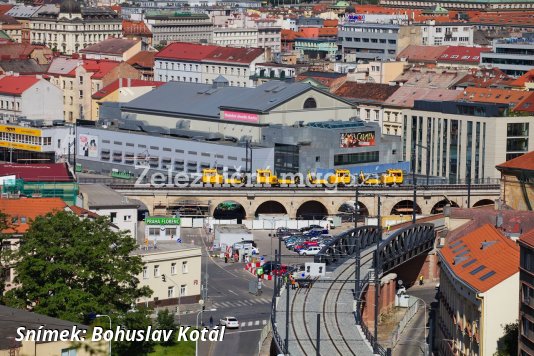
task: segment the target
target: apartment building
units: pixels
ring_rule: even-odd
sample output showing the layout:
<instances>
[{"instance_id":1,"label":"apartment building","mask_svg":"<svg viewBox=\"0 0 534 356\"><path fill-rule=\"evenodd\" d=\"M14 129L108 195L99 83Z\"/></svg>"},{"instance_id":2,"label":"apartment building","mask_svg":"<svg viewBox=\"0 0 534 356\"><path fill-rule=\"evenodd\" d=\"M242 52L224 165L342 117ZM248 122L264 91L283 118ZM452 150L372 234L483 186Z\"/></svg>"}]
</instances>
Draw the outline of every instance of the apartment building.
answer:
<instances>
[{"instance_id":1,"label":"apartment building","mask_svg":"<svg viewBox=\"0 0 534 356\"><path fill-rule=\"evenodd\" d=\"M213 24L208 15L201 13L169 12L160 11L156 12L148 12L145 17L145 22L152 34L152 40L154 45L164 45L175 42L206 43L212 43L212 38Z\"/></svg>"},{"instance_id":2,"label":"apartment building","mask_svg":"<svg viewBox=\"0 0 534 356\"><path fill-rule=\"evenodd\" d=\"M155 79L162 82L175 81L197 83L212 84L215 79L222 75L227 79L230 86L251 87L255 84L251 77L255 72L255 67L257 63L261 63L265 61L264 50L259 48L239 48L214 46L195 44L179 43L175 43L168 46L158 53L155 58Z\"/></svg>"},{"instance_id":3,"label":"apartment building","mask_svg":"<svg viewBox=\"0 0 534 356\"><path fill-rule=\"evenodd\" d=\"M139 79L141 76L140 72L127 63L107 60L99 60L58 57L53 60L49 68L47 73L50 77L51 82L63 90L64 119L68 122L74 122L79 119L90 119L92 110L92 94L100 90L114 81L118 78L124 78Z\"/></svg>"},{"instance_id":4,"label":"apartment building","mask_svg":"<svg viewBox=\"0 0 534 356\"><path fill-rule=\"evenodd\" d=\"M40 11L30 19L31 43L38 44L42 44L68 55L75 53L88 46L99 42L109 37L120 37L122 34L122 21L118 14L112 10L107 8L98 8L82 7L76 0L64 0L59 9L55 8L50 8L45 11Z\"/></svg>"},{"instance_id":5,"label":"apartment building","mask_svg":"<svg viewBox=\"0 0 534 356\"><path fill-rule=\"evenodd\" d=\"M140 244L139 248L132 252L132 255L140 256L144 263L143 269L138 278L140 282L139 287L148 286L154 293L149 297L144 297L137 300L137 304L152 307L159 307L173 305L191 304L197 302L201 297L201 248L197 246L179 243L172 241L162 241L154 245L152 241L146 248L144 244Z\"/></svg>"},{"instance_id":6,"label":"apartment building","mask_svg":"<svg viewBox=\"0 0 534 356\"><path fill-rule=\"evenodd\" d=\"M521 236L519 240L520 252L520 264L519 275L520 283L519 310L519 356L526 356L534 354L534 229Z\"/></svg>"},{"instance_id":7,"label":"apartment building","mask_svg":"<svg viewBox=\"0 0 534 356\"><path fill-rule=\"evenodd\" d=\"M394 59L398 52L398 45L400 26L398 25L363 23L346 23L339 26L338 37L338 41L341 46L341 52L342 60L346 62L356 62L360 60L385 60Z\"/></svg>"},{"instance_id":8,"label":"apartment building","mask_svg":"<svg viewBox=\"0 0 534 356\"><path fill-rule=\"evenodd\" d=\"M470 46L474 45L474 26L458 23L442 23L436 24L433 20L429 24L421 25L421 37L422 45L433 45Z\"/></svg>"},{"instance_id":9,"label":"apartment building","mask_svg":"<svg viewBox=\"0 0 534 356\"><path fill-rule=\"evenodd\" d=\"M467 234L450 241L437 253L441 264L439 296L439 307L436 320L436 345L440 355L493 355L497 350L498 341L504 334L503 326L517 321L519 305L517 295L519 288L519 248L515 242L491 225L486 224Z\"/></svg>"},{"instance_id":10,"label":"apartment building","mask_svg":"<svg viewBox=\"0 0 534 356\"><path fill-rule=\"evenodd\" d=\"M0 117L7 120L23 117L31 121L38 121L50 124L54 121L63 119L62 109L63 103L62 92L60 88L46 80L41 75L21 75L15 74L2 77L0 77Z\"/></svg>"}]
</instances>

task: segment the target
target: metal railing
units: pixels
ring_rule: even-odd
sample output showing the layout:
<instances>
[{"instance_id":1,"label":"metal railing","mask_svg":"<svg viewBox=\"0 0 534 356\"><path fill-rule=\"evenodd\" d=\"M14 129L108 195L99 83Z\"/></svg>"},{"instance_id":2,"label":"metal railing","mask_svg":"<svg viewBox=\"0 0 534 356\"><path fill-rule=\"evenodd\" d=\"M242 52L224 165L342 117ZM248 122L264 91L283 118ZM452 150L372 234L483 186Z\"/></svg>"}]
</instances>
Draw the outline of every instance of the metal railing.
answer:
<instances>
[{"instance_id":1,"label":"metal railing","mask_svg":"<svg viewBox=\"0 0 534 356\"><path fill-rule=\"evenodd\" d=\"M278 329L275 320L277 318L273 318L276 314L277 303L276 290L273 294L271 305L271 324L273 336L273 338L275 345L276 349L276 353L277 355L284 354L284 341L278 332ZM284 291L284 287L283 286L280 290L280 294Z\"/></svg>"},{"instance_id":2,"label":"metal railing","mask_svg":"<svg viewBox=\"0 0 534 356\"><path fill-rule=\"evenodd\" d=\"M398 342L406 326L419 310L419 303L417 298L410 297L409 302L409 306L401 320L391 335L391 347L394 348Z\"/></svg>"}]
</instances>

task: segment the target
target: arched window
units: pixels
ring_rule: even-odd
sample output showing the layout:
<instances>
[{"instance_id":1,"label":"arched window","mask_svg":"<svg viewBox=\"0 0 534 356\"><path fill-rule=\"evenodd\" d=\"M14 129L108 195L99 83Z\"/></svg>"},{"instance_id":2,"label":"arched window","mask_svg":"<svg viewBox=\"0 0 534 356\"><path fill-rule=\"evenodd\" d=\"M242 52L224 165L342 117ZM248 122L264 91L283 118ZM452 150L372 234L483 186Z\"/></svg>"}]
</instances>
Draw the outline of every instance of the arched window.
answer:
<instances>
[{"instance_id":1,"label":"arched window","mask_svg":"<svg viewBox=\"0 0 534 356\"><path fill-rule=\"evenodd\" d=\"M303 107L304 109L315 108L317 107L317 104L315 99L313 98L309 98L305 100Z\"/></svg>"}]
</instances>

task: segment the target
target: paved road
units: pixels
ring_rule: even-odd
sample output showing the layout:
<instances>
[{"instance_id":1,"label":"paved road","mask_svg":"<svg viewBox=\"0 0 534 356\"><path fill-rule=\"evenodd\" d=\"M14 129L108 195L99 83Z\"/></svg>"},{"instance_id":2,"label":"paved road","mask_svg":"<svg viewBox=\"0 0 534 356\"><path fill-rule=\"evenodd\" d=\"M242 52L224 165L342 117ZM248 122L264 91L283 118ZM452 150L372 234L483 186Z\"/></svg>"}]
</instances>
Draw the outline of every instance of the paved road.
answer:
<instances>
[{"instance_id":1,"label":"paved road","mask_svg":"<svg viewBox=\"0 0 534 356\"><path fill-rule=\"evenodd\" d=\"M245 270L243 263L227 264L222 261L208 257L203 244L203 252L202 277L204 281L206 270L206 259L207 257L208 283L208 297L205 310L216 309L216 311L205 311L201 317L207 326L211 315L216 324L220 318L227 316L235 316L240 322L240 329L227 331L223 342L199 342L199 356L241 356L247 356L257 353L261 330L270 321L270 306L273 290L273 281L265 281L262 296L256 296L248 293L248 282L256 278ZM180 316L183 325L195 325L197 313ZM191 235L197 244L201 243L199 238L201 234L201 229L189 229L183 233Z\"/></svg>"},{"instance_id":2,"label":"paved road","mask_svg":"<svg viewBox=\"0 0 534 356\"><path fill-rule=\"evenodd\" d=\"M418 312L406 327L397 345L393 351L393 355L403 356L406 355L424 355L425 326L428 329L432 320L425 324L425 318L424 309L420 308ZM436 297L435 283L434 283L422 286L417 286L410 288L406 293L424 300L429 309L433 303L436 302L435 295ZM427 310L427 319L431 315L429 310Z\"/></svg>"}]
</instances>

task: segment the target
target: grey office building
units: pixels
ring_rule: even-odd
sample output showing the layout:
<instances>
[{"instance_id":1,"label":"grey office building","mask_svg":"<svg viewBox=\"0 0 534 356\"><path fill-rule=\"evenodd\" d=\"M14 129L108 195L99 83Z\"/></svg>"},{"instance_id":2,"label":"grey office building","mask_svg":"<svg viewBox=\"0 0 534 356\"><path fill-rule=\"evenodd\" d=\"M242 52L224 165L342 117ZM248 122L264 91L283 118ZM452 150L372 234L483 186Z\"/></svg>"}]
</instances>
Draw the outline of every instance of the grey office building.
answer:
<instances>
[{"instance_id":1,"label":"grey office building","mask_svg":"<svg viewBox=\"0 0 534 356\"><path fill-rule=\"evenodd\" d=\"M274 170L279 173L305 173L309 170L313 172L319 169L349 168L369 164L395 163L401 161L401 141L399 136L381 135L379 124L366 122L359 120L352 121L335 121L315 122L304 125L297 125L290 126L274 125L262 129L263 144L274 146Z\"/></svg>"},{"instance_id":2,"label":"grey office building","mask_svg":"<svg viewBox=\"0 0 534 356\"><path fill-rule=\"evenodd\" d=\"M237 171L245 172L246 166L255 170L259 168L272 167L274 154L273 148L256 145L249 146L245 143L226 139L222 134L175 129L167 129L145 125L135 122L124 122L101 126L81 126L77 128L77 137L76 141L77 163L82 165L82 169L104 174L110 174L113 169L136 176L140 175L143 170L135 167L148 166L152 172L175 172L196 173L200 172L205 168L218 168L221 172L226 168L229 174Z\"/></svg>"},{"instance_id":3,"label":"grey office building","mask_svg":"<svg viewBox=\"0 0 534 356\"><path fill-rule=\"evenodd\" d=\"M398 41L400 26L387 24L359 23L347 23L339 26L338 37L338 44L341 48L341 54L343 62L355 62L361 60L367 61L370 60L384 60L396 58L398 47Z\"/></svg>"},{"instance_id":4,"label":"grey office building","mask_svg":"<svg viewBox=\"0 0 534 356\"><path fill-rule=\"evenodd\" d=\"M530 37L501 39L494 40L493 45L493 50L490 52L481 52L481 65L495 67L500 69L510 76L518 77L524 74L533 68L534 68L534 36L528 36Z\"/></svg>"}]
</instances>

